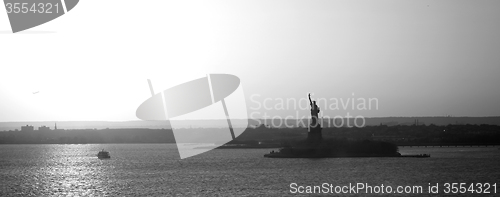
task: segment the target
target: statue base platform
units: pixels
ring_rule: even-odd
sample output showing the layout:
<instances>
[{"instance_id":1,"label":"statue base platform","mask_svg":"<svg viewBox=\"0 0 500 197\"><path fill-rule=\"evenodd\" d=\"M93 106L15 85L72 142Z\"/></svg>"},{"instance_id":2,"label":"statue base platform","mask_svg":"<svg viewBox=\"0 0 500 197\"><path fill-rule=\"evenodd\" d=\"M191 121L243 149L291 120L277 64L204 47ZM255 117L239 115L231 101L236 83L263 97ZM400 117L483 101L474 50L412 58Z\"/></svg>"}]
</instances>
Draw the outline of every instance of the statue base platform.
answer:
<instances>
[{"instance_id":1,"label":"statue base platform","mask_svg":"<svg viewBox=\"0 0 500 197\"><path fill-rule=\"evenodd\" d=\"M316 125L310 125L309 128L308 136L307 141L311 143L317 143L321 142L322 138L322 129L320 124Z\"/></svg>"}]
</instances>

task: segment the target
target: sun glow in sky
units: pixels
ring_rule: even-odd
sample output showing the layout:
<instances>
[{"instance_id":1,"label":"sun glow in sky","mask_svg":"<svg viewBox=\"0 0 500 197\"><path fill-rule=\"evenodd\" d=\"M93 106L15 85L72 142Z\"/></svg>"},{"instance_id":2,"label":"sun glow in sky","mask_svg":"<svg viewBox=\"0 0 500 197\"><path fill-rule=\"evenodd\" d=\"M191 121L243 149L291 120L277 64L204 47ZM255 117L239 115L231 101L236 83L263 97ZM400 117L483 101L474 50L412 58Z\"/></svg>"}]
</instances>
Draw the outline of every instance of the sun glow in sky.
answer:
<instances>
[{"instance_id":1,"label":"sun glow in sky","mask_svg":"<svg viewBox=\"0 0 500 197\"><path fill-rule=\"evenodd\" d=\"M347 110L334 111L322 110L327 115L345 114L369 116L500 116L500 92L498 88L500 68L500 11L500 1L398 1L394 0L374 1L228 1L154 1L139 5L132 1L89 1L82 2L65 16L32 30L33 34L0 34L0 121L136 120L135 111L140 104L151 96L146 79L151 78L156 92L204 76L208 73L228 73L240 77L246 97L249 113L257 111L261 114L286 116L296 114L294 109L256 109L251 96L261 102L267 98L271 99L270 105L276 104L280 98L305 98L308 92L314 92L314 98L376 98L380 101L378 110L353 111ZM0 18L0 28L8 29L7 14Z\"/></svg>"}]
</instances>

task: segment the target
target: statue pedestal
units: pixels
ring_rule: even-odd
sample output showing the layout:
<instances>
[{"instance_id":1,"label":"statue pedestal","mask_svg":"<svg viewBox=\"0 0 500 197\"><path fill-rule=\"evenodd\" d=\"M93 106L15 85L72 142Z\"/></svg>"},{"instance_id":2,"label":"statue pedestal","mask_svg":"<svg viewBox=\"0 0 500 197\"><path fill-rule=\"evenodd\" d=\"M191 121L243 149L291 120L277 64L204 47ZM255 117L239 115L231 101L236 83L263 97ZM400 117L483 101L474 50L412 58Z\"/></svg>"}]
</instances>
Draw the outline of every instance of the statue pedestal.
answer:
<instances>
[{"instance_id":1,"label":"statue pedestal","mask_svg":"<svg viewBox=\"0 0 500 197\"><path fill-rule=\"evenodd\" d=\"M317 142L319 143L322 139L322 129L320 124L318 124L314 126L312 125L309 126L309 129L307 141L311 143L315 143Z\"/></svg>"}]
</instances>

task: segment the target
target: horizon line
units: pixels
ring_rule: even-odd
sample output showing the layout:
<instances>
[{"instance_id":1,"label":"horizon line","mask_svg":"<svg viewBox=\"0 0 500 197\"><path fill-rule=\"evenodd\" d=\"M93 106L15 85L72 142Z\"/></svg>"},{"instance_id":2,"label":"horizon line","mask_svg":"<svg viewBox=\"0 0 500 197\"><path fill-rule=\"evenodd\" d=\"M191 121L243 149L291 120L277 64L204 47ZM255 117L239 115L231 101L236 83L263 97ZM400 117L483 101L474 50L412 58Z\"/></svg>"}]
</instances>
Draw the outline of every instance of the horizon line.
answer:
<instances>
[{"instance_id":1,"label":"horizon line","mask_svg":"<svg viewBox=\"0 0 500 197\"><path fill-rule=\"evenodd\" d=\"M167 119L168 120L150 120L146 121L142 120L67 120L59 121L55 120L33 121L0 121L0 123L8 123L31 122L84 122L161 122L165 121L166 122L171 121ZM363 117L366 118L500 118L500 114L495 116L391 116L369 117ZM175 120L178 121L201 121L220 120L218 119L195 119L191 120ZM270 120L274 119L277 120L279 119L273 118L249 118L246 120L260 120L265 119ZM330 117L328 118L321 118L324 119L338 119L334 117ZM294 118L296 119L287 119L290 120L302 120L300 119ZM243 119L235 119L238 120L245 120ZM342 117L342 119L347 119L344 117ZM354 120L355 117L350 118ZM308 118L301 118L304 119L310 119ZM222 120L226 120L224 119L219 119ZM283 118L280 119L283 120Z\"/></svg>"}]
</instances>

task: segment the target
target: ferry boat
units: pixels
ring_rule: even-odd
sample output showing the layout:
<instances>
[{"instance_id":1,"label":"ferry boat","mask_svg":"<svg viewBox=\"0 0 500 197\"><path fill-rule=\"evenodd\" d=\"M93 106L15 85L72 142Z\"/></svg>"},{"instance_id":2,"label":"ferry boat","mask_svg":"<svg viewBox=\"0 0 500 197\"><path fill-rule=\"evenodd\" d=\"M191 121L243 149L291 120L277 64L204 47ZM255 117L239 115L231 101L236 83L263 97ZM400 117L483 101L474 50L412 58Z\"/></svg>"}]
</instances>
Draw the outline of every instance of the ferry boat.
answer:
<instances>
[{"instance_id":1,"label":"ferry boat","mask_svg":"<svg viewBox=\"0 0 500 197\"><path fill-rule=\"evenodd\" d=\"M100 151L97 155L98 158L101 159L109 159L110 157L110 155L108 151L105 151L104 149Z\"/></svg>"}]
</instances>

